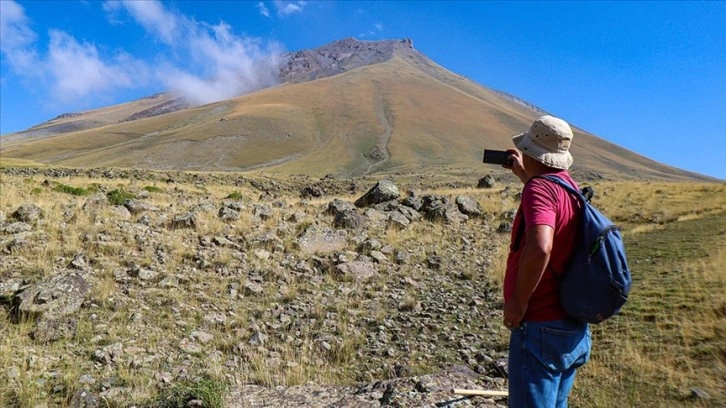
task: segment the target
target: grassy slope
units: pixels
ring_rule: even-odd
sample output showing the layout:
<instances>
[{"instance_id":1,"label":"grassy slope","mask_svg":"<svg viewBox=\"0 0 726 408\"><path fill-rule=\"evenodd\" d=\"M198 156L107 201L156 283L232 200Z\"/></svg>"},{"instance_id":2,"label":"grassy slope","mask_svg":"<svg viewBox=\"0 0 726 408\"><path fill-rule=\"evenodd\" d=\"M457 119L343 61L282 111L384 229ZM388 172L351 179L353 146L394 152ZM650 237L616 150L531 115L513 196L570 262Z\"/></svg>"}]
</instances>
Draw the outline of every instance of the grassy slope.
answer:
<instances>
[{"instance_id":1,"label":"grassy slope","mask_svg":"<svg viewBox=\"0 0 726 408\"><path fill-rule=\"evenodd\" d=\"M723 406L726 402L726 294L726 252L724 245L726 230L726 198L724 186L713 185L651 184L623 184L601 187L611 197L601 200L607 211L625 228L625 236L634 282L629 302L619 317L593 328L594 347L592 361L581 371L573 395L573 406L585 407L656 406ZM691 396L694 387L705 391L712 396L708 401Z\"/></svg>"}]
</instances>

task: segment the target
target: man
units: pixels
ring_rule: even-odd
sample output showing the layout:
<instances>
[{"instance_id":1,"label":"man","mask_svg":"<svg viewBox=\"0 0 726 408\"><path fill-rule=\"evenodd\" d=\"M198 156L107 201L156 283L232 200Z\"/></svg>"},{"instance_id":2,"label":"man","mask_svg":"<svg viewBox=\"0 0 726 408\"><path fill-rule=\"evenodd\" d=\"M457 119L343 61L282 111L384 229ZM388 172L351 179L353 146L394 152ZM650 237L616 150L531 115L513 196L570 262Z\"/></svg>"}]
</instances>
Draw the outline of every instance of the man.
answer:
<instances>
[{"instance_id":1,"label":"man","mask_svg":"<svg viewBox=\"0 0 726 408\"><path fill-rule=\"evenodd\" d=\"M533 177L547 175L557 176L579 189L567 171L573 161L569 149L573 136L570 126L563 120L550 116L543 116L534 121L528 132L512 137L516 149L509 150L511 162L503 166L512 171L524 184L521 203L512 227L512 241L508 258L504 286L504 323L510 330L509 367L509 407L566 407L568 396L574 382L575 370L589 359L591 341L588 325L570 318L561 306L557 274L563 271L576 243L579 221L580 202L560 186L549 180Z\"/></svg>"}]
</instances>

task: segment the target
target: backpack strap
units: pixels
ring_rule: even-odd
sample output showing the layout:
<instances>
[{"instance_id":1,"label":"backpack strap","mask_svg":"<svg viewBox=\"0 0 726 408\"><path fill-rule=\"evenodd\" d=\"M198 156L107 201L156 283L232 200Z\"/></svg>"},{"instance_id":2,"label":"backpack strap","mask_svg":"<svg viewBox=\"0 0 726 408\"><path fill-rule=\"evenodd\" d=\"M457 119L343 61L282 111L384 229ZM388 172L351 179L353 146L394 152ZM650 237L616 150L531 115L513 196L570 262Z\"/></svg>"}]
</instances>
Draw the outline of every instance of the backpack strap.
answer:
<instances>
[{"instance_id":1,"label":"backpack strap","mask_svg":"<svg viewBox=\"0 0 726 408\"><path fill-rule=\"evenodd\" d=\"M545 176L534 176L529 179L525 185L526 186L531 181L535 179L546 179L564 188L565 190L574 195L584 204L589 203L594 193L594 189L587 187L581 192L576 189L570 184L557 176L547 175ZM515 238L513 249L515 251L519 249L526 230L524 216L521 210L521 220Z\"/></svg>"}]
</instances>

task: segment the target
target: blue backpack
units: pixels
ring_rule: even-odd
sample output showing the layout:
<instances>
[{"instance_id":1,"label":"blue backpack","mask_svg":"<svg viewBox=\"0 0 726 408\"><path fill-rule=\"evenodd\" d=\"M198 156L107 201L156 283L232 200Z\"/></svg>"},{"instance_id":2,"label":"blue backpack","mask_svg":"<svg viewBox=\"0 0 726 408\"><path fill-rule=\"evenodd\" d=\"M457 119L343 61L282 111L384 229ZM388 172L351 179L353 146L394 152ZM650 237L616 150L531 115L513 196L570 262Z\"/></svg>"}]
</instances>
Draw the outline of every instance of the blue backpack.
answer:
<instances>
[{"instance_id":1,"label":"blue backpack","mask_svg":"<svg viewBox=\"0 0 726 408\"><path fill-rule=\"evenodd\" d=\"M544 178L561 186L578 198L582 205L579 240L565 270L559 273L561 302L566 312L575 319L589 323L599 323L618 313L622 306L626 303L632 282L631 275L627 262L624 244L618 227L591 205L585 195L557 176L538 176L535 178ZM516 248L524 231L524 223L523 218L517 239Z\"/></svg>"}]
</instances>

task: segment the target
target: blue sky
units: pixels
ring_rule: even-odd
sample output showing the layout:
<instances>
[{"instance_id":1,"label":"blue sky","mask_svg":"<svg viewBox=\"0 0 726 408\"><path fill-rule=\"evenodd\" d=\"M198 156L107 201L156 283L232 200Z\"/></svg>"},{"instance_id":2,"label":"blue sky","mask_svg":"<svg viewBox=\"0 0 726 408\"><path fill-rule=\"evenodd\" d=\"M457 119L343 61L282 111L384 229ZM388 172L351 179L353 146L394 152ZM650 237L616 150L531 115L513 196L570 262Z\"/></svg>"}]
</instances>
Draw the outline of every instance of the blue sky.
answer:
<instances>
[{"instance_id":1,"label":"blue sky","mask_svg":"<svg viewBox=\"0 0 726 408\"><path fill-rule=\"evenodd\" d=\"M0 134L23 130L61 114L124 102L170 89L178 89L202 103L260 89L273 81L270 71L279 52L317 47L348 36L366 40L411 38L415 47L440 65L488 87L508 92L603 138L651 158L675 166L726 180L726 2L598 2L310 1L22 1L0 0Z\"/></svg>"}]
</instances>

